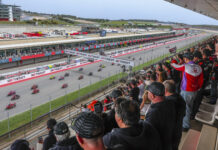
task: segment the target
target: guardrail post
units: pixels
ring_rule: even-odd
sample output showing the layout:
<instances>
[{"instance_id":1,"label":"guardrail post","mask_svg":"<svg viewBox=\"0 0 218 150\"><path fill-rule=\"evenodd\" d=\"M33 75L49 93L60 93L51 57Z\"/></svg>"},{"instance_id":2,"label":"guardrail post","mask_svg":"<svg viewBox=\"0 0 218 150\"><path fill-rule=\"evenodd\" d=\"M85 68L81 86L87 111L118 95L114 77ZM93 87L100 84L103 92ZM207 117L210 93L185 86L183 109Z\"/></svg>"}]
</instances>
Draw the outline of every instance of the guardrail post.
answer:
<instances>
[{"instance_id":1,"label":"guardrail post","mask_svg":"<svg viewBox=\"0 0 218 150\"><path fill-rule=\"evenodd\" d=\"M109 76L110 78L110 70L108 73L108 87L109 89L110 80Z\"/></svg>"},{"instance_id":2,"label":"guardrail post","mask_svg":"<svg viewBox=\"0 0 218 150\"><path fill-rule=\"evenodd\" d=\"M78 99L80 96L80 83L78 86ZM79 100L80 102L80 99Z\"/></svg>"},{"instance_id":3,"label":"guardrail post","mask_svg":"<svg viewBox=\"0 0 218 150\"><path fill-rule=\"evenodd\" d=\"M49 116L51 119L51 96L49 96Z\"/></svg>"},{"instance_id":4,"label":"guardrail post","mask_svg":"<svg viewBox=\"0 0 218 150\"><path fill-rule=\"evenodd\" d=\"M11 138L10 127L10 121L9 112L7 112L8 122L8 128L9 136L9 140Z\"/></svg>"},{"instance_id":5,"label":"guardrail post","mask_svg":"<svg viewBox=\"0 0 218 150\"><path fill-rule=\"evenodd\" d=\"M115 75L119 74L118 73L118 70L117 69ZM115 80L115 81L118 80L118 75Z\"/></svg>"},{"instance_id":6,"label":"guardrail post","mask_svg":"<svg viewBox=\"0 0 218 150\"><path fill-rule=\"evenodd\" d=\"M120 80L121 76L121 70L119 68L118 73L118 82Z\"/></svg>"},{"instance_id":7,"label":"guardrail post","mask_svg":"<svg viewBox=\"0 0 218 150\"><path fill-rule=\"evenodd\" d=\"M32 127L32 105L30 103L30 117L31 129Z\"/></svg>"},{"instance_id":8,"label":"guardrail post","mask_svg":"<svg viewBox=\"0 0 218 150\"><path fill-rule=\"evenodd\" d=\"M69 109L69 120L70 120L71 108L71 104L70 102Z\"/></svg>"},{"instance_id":9,"label":"guardrail post","mask_svg":"<svg viewBox=\"0 0 218 150\"><path fill-rule=\"evenodd\" d=\"M65 108L66 110L67 98L67 90L65 88Z\"/></svg>"}]
</instances>

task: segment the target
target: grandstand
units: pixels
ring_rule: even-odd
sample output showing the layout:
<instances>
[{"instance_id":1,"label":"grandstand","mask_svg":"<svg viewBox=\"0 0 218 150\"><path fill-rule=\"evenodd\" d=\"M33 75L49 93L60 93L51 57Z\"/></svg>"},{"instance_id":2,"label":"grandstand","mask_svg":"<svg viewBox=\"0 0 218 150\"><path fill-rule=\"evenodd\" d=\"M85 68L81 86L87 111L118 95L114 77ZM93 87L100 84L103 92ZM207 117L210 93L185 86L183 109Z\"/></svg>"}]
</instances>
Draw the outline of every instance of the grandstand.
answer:
<instances>
[{"instance_id":1,"label":"grandstand","mask_svg":"<svg viewBox=\"0 0 218 150\"><path fill-rule=\"evenodd\" d=\"M82 149L89 150L90 145L96 149L126 149L124 150L133 149L139 150L144 149L156 150L160 149L167 150L171 149L176 150L218 150L218 106L217 97L218 91L217 87L218 75L218 36L213 34L202 33L192 36L188 36L184 33L166 32L159 33L121 36L86 39L68 40L45 42L4 45L0 46L3 58L1 62L4 64L22 61L25 61L38 58L64 54L64 49L69 49L74 51L97 52L102 48L108 50L108 57L119 57L139 62L133 69L126 71L125 65L121 67L123 72L115 73L114 67L112 70L114 74L105 78L110 69L102 74L103 80L84 88L79 87L76 92L67 94L63 97L59 98L58 102L65 101L61 106L52 110L51 102L41 107L50 111L34 119L15 129L10 130L10 119L6 120L9 131L0 136L0 149L12 147L18 147L20 143L28 147L27 141L15 141L15 139L24 139L30 141L30 147L36 149L40 149L49 145L55 149L65 148L81 150ZM209 1L199 0L194 10L217 19L217 14L212 5L207 5ZM168 1L187 8L194 9L192 5L183 1L172 0ZM91 69L97 68L101 69L105 68L105 64L101 64L97 67L93 65ZM52 125L46 121L52 118L56 119ZM135 49L133 47L136 43L143 46ZM89 65L98 63L102 60L94 60ZM195 41L189 45L182 40ZM55 143L47 140L55 136ZM43 66L42 70L51 69L47 66ZM121 50L111 51L122 47L127 47ZM162 41L169 38L176 41ZM171 53L169 51L172 46L175 50ZM83 68L75 72L83 72ZM27 113L32 115L32 109ZM161 42L154 43L157 39ZM147 52L147 57L142 56ZM58 69L62 64L57 64ZM177 30L185 30L185 28L181 28ZM51 90L54 83L49 87ZM30 70L26 69L24 74ZM202 37L196 40L195 37ZM116 65L116 62L109 67ZM15 50L11 54L10 50ZM33 68L34 71L39 68ZM44 79L43 82L48 83Z\"/></svg>"},{"instance_id":2,"label":"grandstand","mask_svg":"<svg viewBox=\"0 0 218 150\"><path fill-rule=\"evenodd\" d=\"M185 33L176 34L175 32L155 32L157 33L143 34L137 34L117 36L112 36L99 38L79 39L71 39L73 40L65 39L56 41L52 40L51 41L39 42L29 43L29 42L17 44L8 43L0 46L0 68L2 69L11 67L15 67L29 64L56 59L64 57L64 49L70 48L76 51L83 51L92 52L101 49L109 49L111 48L125 46L125 45L140 44L153 41L158 40L165 38L170 38L178 36L183 36Z\"/></svg>"}]
</instances>

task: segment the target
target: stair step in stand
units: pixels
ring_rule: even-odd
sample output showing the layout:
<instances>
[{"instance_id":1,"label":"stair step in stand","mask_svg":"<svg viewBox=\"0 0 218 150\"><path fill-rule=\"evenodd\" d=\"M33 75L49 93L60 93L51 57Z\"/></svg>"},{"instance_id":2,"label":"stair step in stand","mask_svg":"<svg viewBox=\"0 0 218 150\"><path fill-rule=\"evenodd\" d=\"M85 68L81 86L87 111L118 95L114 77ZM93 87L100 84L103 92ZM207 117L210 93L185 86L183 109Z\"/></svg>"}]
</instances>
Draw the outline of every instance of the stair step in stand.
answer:
<instances>
[{"instance_id":1,"label":"stair step in stand","mask_svg":"<svg viewBox=\"0 0 218 150\"><path fill-rule=\"evenodd\" d=\"M216 140L217 134L217 128L207 125L203 125L202 129L200 133L200 136L197 147L197 150L213 150L215 149L217 138Z\"/></svg>"},{"instance_id":2,"label":"stair step in stand","mask_svg":"<svg viewBox=\"0 0 218 150\"><path fill-rule=\"evenodd\" d=\"M215 121L215 114L214 116L215 113L212 114L207 112L201 112L201 111L197 113L195 117L195 119L201 122L211 125L213 125L213 124Z\"/></svg>"},{"instance_id":3,"label":"stair step in stand","mask_svg":"<svg viewBox=\"0 0 218 150\"><path fill-rule=\"evenodd\" d=\"M180 150L196 150L199 138L200 138L200 132L195 130L190 129L187 134L183 144Z\"/></svg>"}]
</instances>

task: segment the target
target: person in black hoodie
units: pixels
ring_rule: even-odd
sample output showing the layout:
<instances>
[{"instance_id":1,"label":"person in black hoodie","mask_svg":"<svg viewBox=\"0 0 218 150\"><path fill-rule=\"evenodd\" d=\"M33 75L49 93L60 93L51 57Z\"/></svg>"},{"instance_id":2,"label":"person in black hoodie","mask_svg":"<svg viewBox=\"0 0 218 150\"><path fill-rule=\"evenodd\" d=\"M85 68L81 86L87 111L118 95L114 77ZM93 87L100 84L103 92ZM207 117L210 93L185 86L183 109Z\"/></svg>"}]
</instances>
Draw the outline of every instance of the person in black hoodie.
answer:
<instances>
[{"instance_id":1,"label":"person in black hoodie","mask_svg":"<svg viewBox=\"0 0 218 150\"><path fill-rule=\"evenodd\" d=\"M47 123L47 129L49 132L48 136L46 137L43 143L43 150L48 150L48 149L53 147L56 143L56 139L54 133L53 134L53 129L56 124L57 123L55 119L52 118L48 120Z\"/></svg>"},{"instance_id":2,"label":"person in black hoodie","mask_svg":"<svg viewBox=\"0 0 218 150\"><path fill-rule=\"evenodd\" d=\"M71 137L70 136L70 132L68 127L66 123L64 122L60 122L56 124L54 128L54 133L57 140L57 142L55 146L52 148L48 150L82 150L77 141L75 136Z\"/></svg>"},{"instance_id":3,"label":"person in black hoodie","mask_svg":"<svg viewBox=\"0 0 218 150\"><path fill-rule=\"evenodd\" d=\"M169 100L175 102L176 115L175 126L173 134L173 150L178 150L178 148L182 135L182 127L183 117L185 116L186 104L183 98L178 94L176 94L175 85L174 81L172 80L167 80L163 83L165 87L165 100Z\"/></svg>"},{"instance_id":4,"label":"person in black hoodie","mask_svg":"<svg viewBox=\"0 0 218 150\"><path fill-rule=\"evenodd\" d=\"M11 150L31 150L31 148L29 146L29 142L23 139L19 139L15 141L14 141L11 146L10 149Z\"/></svg>"},{"instance_id":5,"label":"person in black hoodie","mask_svg":"<svg viewBox=\"0 0 218 150\"><path fill-rule=\"evenodd\" d=\"M164 99L165 89L163 84L159 82L154 82L147 87L148 94L148 98L150 99L152 103L145 117L148 122L157 130L160 136L161 141L163 150L172 150L173 148L173 134L175 126L176 115L175 104L173 101L168 101Z\"/></svg>"},{"instance_id":6,"label":"person in black hoodie","mask_svg":"<svg viewBox=\"0 0 218 150\"><path fill-rule=\"evenodd\" d=\"M138 104L139 102L139 95L140 91L137 85L137 82L135 80L131 80L129 89L130 91L130 99L136 101Z\"/></svg>"},{"instance_id":7,"label":"person in black hoodie","mask_svg":"<svg viewBox=\"0 0 218 150\"><path fill-rule=\"evenodd\" d=\"M116 100L115 109L115 118L117 123L120 128L116 128L114 129L103 137L103 141L106 148L112 149L117 145L121 146L123 149L128 150L159 150L161 149L160 138L158 133L149 123L145 122L139 122L140 118L140 110L138 105L136 101L127 100L124 98L120 98Z\"/></svg>"}]
</instances>

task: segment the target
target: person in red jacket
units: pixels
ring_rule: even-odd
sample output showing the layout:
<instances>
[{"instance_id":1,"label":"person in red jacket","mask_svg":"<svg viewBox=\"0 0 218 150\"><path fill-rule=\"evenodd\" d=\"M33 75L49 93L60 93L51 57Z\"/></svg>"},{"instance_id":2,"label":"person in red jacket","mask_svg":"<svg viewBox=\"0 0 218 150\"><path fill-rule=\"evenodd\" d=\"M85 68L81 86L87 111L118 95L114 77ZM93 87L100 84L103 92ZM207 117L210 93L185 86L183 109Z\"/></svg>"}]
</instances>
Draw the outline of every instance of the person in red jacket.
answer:
<instances>
[{"instance_id":1,"label":"person in red jacket","mask_svg":"<svg viewBox=\"0 0 218 150\"><path fill-rule=\"evenodd\" d=\"M182 71L182 75L181 90L180 94L182 96L186 103L186 114L183 120L183 130L187 132L190 127L190 116L192 111L193 103L194 100L197 95L198 90L201 89L204 80L203 75L202 69L199 65L195 64L192 60L193 59L193 55L190 53L185 53L183 57L184 57L184 62L186 63L182 65L178 65L174 63L172 64L171 64L173 68L179 71Z\"/></svg>"},{"instance_id":2,"label":"person in red jacket","mask_svg":"<svg viewBox=\"0 0 218 150\"><path fill-rule=\"evenodd\" d=\"M99 101L96 100L94 100L86 107L93 112L94 112L94 105Z\"/></svg>"},{"instance_id":3,"label":"person in red jacket","mask_svg":"<svg viewBox=\"0 0 218 150\"><path fill-rule=\"evenodd\" d=\"M112 102L112 101L109 96L105 96L107 97L102 101L104 101L104 105L106 105L108 106L104 106L104 111L107 111L110 107L111 106L107 105L108 104Z\"/></svg>"}]
</instances>

